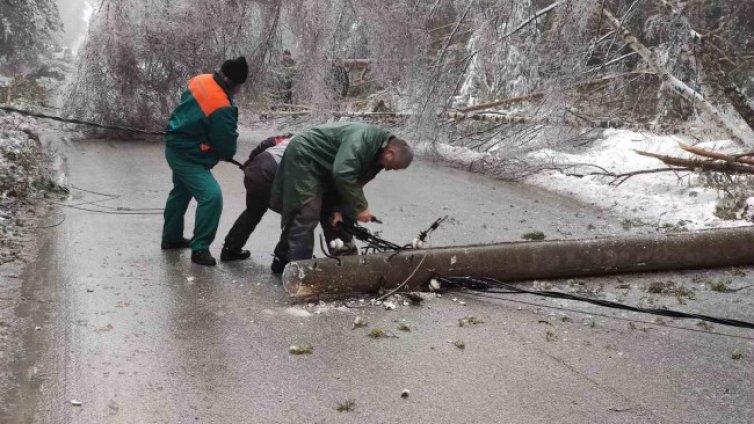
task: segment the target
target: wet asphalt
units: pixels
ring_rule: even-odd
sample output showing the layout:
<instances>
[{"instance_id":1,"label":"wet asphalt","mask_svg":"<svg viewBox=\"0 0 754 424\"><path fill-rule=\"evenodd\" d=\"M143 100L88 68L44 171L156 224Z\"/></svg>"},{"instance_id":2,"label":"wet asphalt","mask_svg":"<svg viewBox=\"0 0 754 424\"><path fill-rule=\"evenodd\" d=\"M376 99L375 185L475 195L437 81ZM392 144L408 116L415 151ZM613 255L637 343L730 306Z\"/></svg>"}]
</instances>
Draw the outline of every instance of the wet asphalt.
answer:
<instances>
[{"instance_id":1,"label":"wet asphalt","mask_svg":"<svg viewBox=\"0 0 754 424\"><path fill-rule=\"evenodd\" d=\"M59 206L60 225L40 231L38 260L28 265L23 275L23 302L15 312L25 320L24 346L13 365L14 385L0 411L1 423L542 423L665 423L754 422L754 332L723 327L703 328L694 321L666 320L530 296L508 295L508 301L448 293L440 297L428 293L420 306L345 308L340 303L292 304L269 269L271 252L279 234L279 215L269 212L249 242L251 260L207 268L191 264L188 251L166 253L159 248L162 218L159 214L171 185L161 142L149 141L59 140L71 195L64 203L100 212ZM372 209L386 224L370 226L391 241L407 242L441 215L451 217L431 238L434 246L519 240L524 232L542 231L550 238L580 238L623 233L619 217L538 189L497 181L421 160L406 171L380 174L365 190ZM721 270L559 281L554 284L596 295L754 321L754 290L716 294L704 282L727 277L736 288L753 280L750 269ZM224 214L213 252L218 258L224 236L243 207L242 174L230 164L220 164L214 171L224 191ZM645 285L658 279L681 282L695 292L694 299L646 294ZM267 131L246 132L238 157L245 156ZM312 345L311 354L289 355L290 345ZM459 320L471 314L483 323L460 327ZM394 337L372 338L367 334L376 328ZM368 322L365 328L352 328L356 315ZM351 411L336 410L349 399L355 403ZM187 237L192 224L193 204L187 217ZM411 331L397 329L403 322Z\"/></svg>"}]
</instances>

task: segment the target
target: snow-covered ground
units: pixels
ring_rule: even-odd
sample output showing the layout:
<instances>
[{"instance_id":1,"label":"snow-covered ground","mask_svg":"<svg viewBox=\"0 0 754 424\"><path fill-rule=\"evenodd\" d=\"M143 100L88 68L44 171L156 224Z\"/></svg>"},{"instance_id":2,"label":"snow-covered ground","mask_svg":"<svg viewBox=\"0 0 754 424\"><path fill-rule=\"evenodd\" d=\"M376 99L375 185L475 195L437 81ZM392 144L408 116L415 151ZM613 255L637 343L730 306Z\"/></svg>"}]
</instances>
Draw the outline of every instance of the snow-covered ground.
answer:
<instances>
[{"instance_id":1,"label":"snow-covered ground","mask_svg":"<svg viewBox=\"0 0 754 424\"><path fill-rule=\"evenodd\" d=\"M29 200L56 188L49 176L50 172L47 166L46 156L39 140L39 127L36 120L15 114L0 113L0 265L15 259L22 246L14 240L22 235L27 227L21 222L28 220L35 204Z\"/></svg>"},{"instance_id":2,"label":"snow-covered ground","mask_svg":"<svg viewBox=\"0 0 754 424\"><path fill-rule=\"evenodd\" d=\"M28 193L31 189L33 184L39 176L39 160L40 149L37 125L34 119L21 116L17 114L6 114L0 113L0 200L6 200L11 197L20 197Z\"/></svg>"},{"instance_id":3,"label":"snow-covered ground","mask_svg":"<svg viewBox=\"0 0 754 424\"><path fill-rule=\"evenodd\" d=\"M634 219L653 226L693 229L750 225L745 219L721 219L714 214L717 206L725 193L704 183L697 174L665 172L632 176L620 184L615 184L615 179L603 176L568 176L567 173L583 174L601 170L591 166L579 166L566 171L546 171L527 177L526 182L561 193L567 194L630 219ZM531 153L530 157L560 165L573 164L593 164L615 174L668 167L657 159L636 154L633 150L637 150L677 157L693 157L679 148L678 143L694 144L693 140L680 136L665 136L621 130L607 130L602 138L580 153L566 153L545 149ZM741 152L730 140L697 143L695 147L724 152Z\"/></svg>"},{"instance_id":4,"label":"snow-covered ground","mask_svg":"<svg viewBox=\"0 0 754 424\"><path fill-rule=\"evenodd\" d=\"M626 226L648 226L677 230L691 230L707 228L752 225L747 219L754 211L754 196L748 199L749 211L735 210L738 219L722 219L716 215L716 208L722 204L725 192L705 182L705 177L689 172L677 173L669 172L634 175L618 185L613 177L595 175L577 176L567 175L606 172L617 174L668 167L659 160L636 154L634 149L669 156L688 158L693 157L678 146L679 142L710 150L732 153L740 153L742 149L728 140L699 143L688 137L680 136L667 136L623 130L606 130L601 138L588 146L575 152L571 149L567 152L550 149L541 149L528 154L526 160L548 164L561 170L547 170L525 177L524 182L573 197L623 217ZM457 163L467 164L484 162L490 164L489 169L495 169L494 163L502 158L494 148L486 153L478 153L462 147L443 145L435 146L440 156ZM747 192L745 184L738 184L736 190Z\"/></svg>"}]
</instances>

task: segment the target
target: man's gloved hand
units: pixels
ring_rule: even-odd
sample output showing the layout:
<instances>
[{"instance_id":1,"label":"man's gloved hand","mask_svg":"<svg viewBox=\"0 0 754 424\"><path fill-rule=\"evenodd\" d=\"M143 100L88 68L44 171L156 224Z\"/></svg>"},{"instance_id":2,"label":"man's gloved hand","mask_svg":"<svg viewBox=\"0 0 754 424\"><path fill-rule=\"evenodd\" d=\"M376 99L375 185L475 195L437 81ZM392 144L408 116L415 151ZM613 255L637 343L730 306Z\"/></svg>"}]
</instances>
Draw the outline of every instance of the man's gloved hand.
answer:
<instances>
[{"instance_id":1,"label":"man's gloved hand","mask_svg":"<svg viewBox=\"0 0 754 424\"><path fill-rule=\"evenodd\" d=\"M376 219L375 217L369 209L365 209L357 214L356 219L361 222L365 223L374 221Z\"/></svg>"},{"instance_id":2,"label":"man's gloved hand","mask_svg":"<svg viewBox=\"0 0 754 424\"><path fill-rule=\"evenodd\" d=\"M337 228L342 222L343 224L343 217L341 212L337 211L333 211L330 217L329 221L331 225L331 226Z\"/></svg>"}]
</instances>

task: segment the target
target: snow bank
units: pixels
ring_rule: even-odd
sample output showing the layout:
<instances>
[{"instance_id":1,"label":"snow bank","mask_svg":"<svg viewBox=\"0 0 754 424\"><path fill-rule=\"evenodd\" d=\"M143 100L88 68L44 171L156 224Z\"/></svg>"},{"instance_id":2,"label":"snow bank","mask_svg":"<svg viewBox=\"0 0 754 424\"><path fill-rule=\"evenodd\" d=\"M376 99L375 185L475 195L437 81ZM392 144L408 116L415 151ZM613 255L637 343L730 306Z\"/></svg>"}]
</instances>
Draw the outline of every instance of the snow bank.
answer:
<instances>
[{"instance_id":1,"label":"snow bank","mask_svg":"<svg viewBox=\"0 0 754 424\"><path fill-rule=\"evenodd\" d=\"M0 201L6 200L10 198L22 198L30 194L33 190L41 175L41 148L35 120L17 115L0 115Z\"/></svg>"},{"instance_id":2,"label":"snow bank","mask_svg":"<svg viewBox=\"0 0 754 424\"><path fill-rule=\"evenodd\" d=\"M13 241L16 236L22 233L20 221L31 206L29 200L57 187L48 176L45 157L39 140L37 124L35 120L17 115L0 114L0 265L11 260L15 257L14 252L19 247Z\"/></svg>"},{"instance_id":3,"label":"snow bank","mask_svg":"<svg viewBox=\"0 0 754 424\"><path fill-rule=\"evenodd\" d=\"M526 178L525 182L566 194L631 219L639 220L646 224L662 227L677 227L692 229L749 225L746 220L726 220L715 217L715 210L723 195L714 188L703 185L697 175L678 178L689 173L677 174L669 172L633 176L616 187L611 177L595 176L574 177L557 171L544 171ZM661 136L622 130L609 130L604 133L604 138L596 142L583 152L567 153L544 149L529 154L530 158L551 162L558 165L571 164L590 164L599 166L610 172L617 174L640 170L646 170L667 167L659 160L638 155L633 150L641 150L659 154L681 157L691 157L677 146L679 142L693 144L692 140L677 136ZM740 150L730 140L696 144L697 147L726 152L736 152ZM586 165L578 165L567 172L582 174L601 171L597 168Z\"/></svg>"},{"instance_id":4,"label":"snow bank","mask_svg":"<svg viewBox=\"0 0 754 424\"><path fill-rule=\"evenodd\" d=\"M514 154L512 158L506 148L491 149L484 153L473 151L468 148L443 144L416 146L420 149L432 150L444 160L474 170L506 178L512 175L526 175L520 170L505 170L518 163L509 159L522 159L526 169L559 168L564 171L553 170L537 171L525 177L523 182L572 197L623 217L625 225L660 227L673 230L683 230L750 225L754 214L754 185L739 184L737 189L744 194L742 208L725 206L724 192L708 184L698 174L686 172L680 173L667 172L633 176L617 186L613 177L590 175L581 177L565 175L605 172L617 174L668 167L657 159L638 155L633 150L639 150L671 156L690 158L694 156L680 149L679 142L721 152L738 153L742 150L729 139L695 144L692 139L681 136L666 136L622 130L606 130L601 138L582 150L565 152L546 147L526 154L523 158ZM715 212L723 204L730 213L744 219L721 219Z\"/></svg>"}]
</instances>

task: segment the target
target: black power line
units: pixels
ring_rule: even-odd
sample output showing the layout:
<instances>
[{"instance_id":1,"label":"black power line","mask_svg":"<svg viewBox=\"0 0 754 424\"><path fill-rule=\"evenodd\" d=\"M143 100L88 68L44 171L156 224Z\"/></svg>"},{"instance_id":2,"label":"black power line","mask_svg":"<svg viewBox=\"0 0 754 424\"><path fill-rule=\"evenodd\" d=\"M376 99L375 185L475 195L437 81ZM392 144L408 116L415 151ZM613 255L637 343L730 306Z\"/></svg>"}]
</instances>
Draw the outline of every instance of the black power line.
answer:
<instances>
[{"instance_id":1,"label":"black power line","mask_svg":"<svg viewBox=\"0 0 754 424\"><path fill-rule=\"evenodd\" d=\"M62 118L62 117L23 110L6 106L0 106L0 110L17 113L27 116L53 120L56 121L66 123L89 126L98 128L122 131L140 134L160 136L166 135L166 132L162 131L152 131L113 125L108 125L75 119ZM223 161L231 163L243 170L243 164L231 158L229 159L223 159Z\"/></svg>"},{"instance_id":2,"label":"black power line","mask_svg":"<svg viewBox=\"0 0 754 424\"><path fill-rule=\"evenodd\" d=\"M75 119L62 118L62 117L24 110L6 106L0 106L0 110L17 113L27 116L53 120L61 122L94 127L98 128L123 131L141 134L162 136L165 135L165 131L151 131L125 127L114 125L108 125Z\"/></svg>"},{"instance_id":3,"label":"black power line","mask_svg":"<svg viewBox=\"0 0 754 424\"><path fill-rule=\"evenodd\" d=\"M552 291L528 290L490 278L454 277L437 277L440 281L450 287L461 287L472 291L504 294L505 293L524 293L554 298L581 301L605 307L676 318L695 319L735 327L754 329L754 323L744 321L683 312L666 309L644 308L627 305L617 302L591 298L568 293Z\"/></svg>"}]
</instances>

